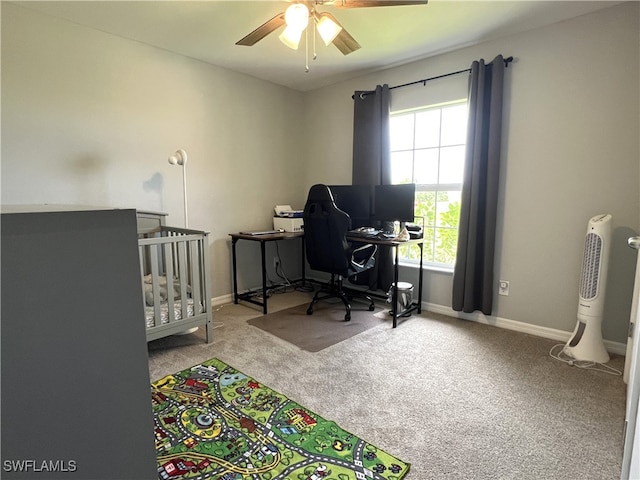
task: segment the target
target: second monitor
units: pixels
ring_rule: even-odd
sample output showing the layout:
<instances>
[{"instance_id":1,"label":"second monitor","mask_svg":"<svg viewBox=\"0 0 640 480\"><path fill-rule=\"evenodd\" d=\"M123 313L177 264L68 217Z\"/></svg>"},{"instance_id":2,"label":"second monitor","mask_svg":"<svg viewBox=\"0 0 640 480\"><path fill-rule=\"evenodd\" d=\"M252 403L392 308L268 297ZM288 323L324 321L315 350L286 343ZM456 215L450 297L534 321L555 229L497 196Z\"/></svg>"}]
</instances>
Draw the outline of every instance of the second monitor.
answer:
<instances>
[{"instance_id":1,"label":"second monitor","mask_svg":"<svg viewBox=\"0 0 640 480\"><path fill-rule=\"evenodd\" d=\"M374 193L374 218L381 221L413 222L415 218L414 210L415 206L415 198L416 184L396 184L394 185L376 185Z\"/></svg>"},{"instance_id":2,"label":"second monitor","mask_svg":"<svg viewBox=\"0 0 640 480\"><path fill-rule=\"evenodd\" d=\"M336 206L348 214L352 221L352 228L357 228L363 226L370 226L376 221L391 221L414 222L415 195L416 184L397 184L395 185L378 185L374 186L364 185L337 185L329 186L333 196Z\"/></svg>"}]
</instances>

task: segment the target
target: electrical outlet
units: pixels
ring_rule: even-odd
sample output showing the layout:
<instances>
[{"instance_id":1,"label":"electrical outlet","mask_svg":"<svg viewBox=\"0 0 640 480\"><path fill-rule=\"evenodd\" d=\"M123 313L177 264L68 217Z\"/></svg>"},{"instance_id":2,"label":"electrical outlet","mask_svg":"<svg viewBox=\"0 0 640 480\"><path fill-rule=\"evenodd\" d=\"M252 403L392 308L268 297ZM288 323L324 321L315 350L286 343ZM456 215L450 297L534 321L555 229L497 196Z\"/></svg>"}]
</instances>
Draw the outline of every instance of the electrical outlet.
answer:
<instances>
[{"instance_id":1,"label":"electrical outlet","mask_svg":"<svg viewBox=\"0 0 640 480\"><path fill-rule=\"evenodd\" d=\"M499 295L509 296L509 281L504 280L500 280L499 283L499 289L498 291Z\"/></svg>"}]
</instances>

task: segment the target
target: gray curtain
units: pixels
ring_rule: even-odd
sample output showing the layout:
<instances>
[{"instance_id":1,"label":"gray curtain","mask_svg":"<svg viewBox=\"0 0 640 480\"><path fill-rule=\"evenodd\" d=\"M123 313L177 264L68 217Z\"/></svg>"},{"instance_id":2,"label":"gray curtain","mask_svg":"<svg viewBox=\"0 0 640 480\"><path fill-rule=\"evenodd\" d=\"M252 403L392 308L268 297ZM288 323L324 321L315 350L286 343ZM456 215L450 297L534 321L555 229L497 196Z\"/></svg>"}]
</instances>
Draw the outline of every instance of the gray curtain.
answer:
<instances>
[{"instance_id":1,"label":"gray curtain","mask_svg":"<svg viewBox=\"0 0 640 480\"><path fill-rule=\"evenodd\" d=\"M499 176L502 120L503 84L505 65L503 56L497 56L491 63L485 64L483 59L472 63L469 84L469 113L466 154L461 206L458 244L453 279L452 306L454 310L468 312L479 310L489 316L492 312L494 273L494 256Z\"/></svg>"},{"instance_id":2,"label":"gray curtain","mask_svg":"<svg viewBox=\"0 0 640 480\"><path fill-rule=\"evenodd\" d=\"M391 183L390 149L389 132L390 94L389 85L377 86L375 91L356 91L353 96L354 100L353 149L352 185L375 185ZM374 289L388 290L393 280L393 261L392 252L389 247L379 248L375 267L356 281L360 284L365 284Z\"/></svg>"},{"instance_id":3,"label":"gray curtain","mask_svg":"<svg viewBox=\"0 0 640 480\"><path fill-rule=\"evenodd\" d=\"M387 84L382 86L378 85L375 91L366 92L356 91L354 95L353 155L352 178L352 185L370 185L387 184L391 182L390 165L389 127L390 99L390 90Z\"/></svg>"}]
</instances>

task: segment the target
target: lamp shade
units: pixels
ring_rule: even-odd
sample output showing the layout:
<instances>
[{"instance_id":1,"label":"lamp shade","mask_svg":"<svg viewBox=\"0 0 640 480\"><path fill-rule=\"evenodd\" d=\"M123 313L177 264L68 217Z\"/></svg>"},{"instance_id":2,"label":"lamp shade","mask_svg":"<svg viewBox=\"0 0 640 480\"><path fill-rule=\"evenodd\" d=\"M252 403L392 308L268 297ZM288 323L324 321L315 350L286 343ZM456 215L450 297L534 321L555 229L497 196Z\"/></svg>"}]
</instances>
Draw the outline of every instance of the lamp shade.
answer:
<instances>
[{"instance_id":1,"label":"lamp shade","mask_svg":"<svg viewBox=\"0 0 640 480\"><path fill-rule=\"evenodd\" d=\"M299 44L303 30L297 30L289 26L287 26L283 32L279 37L282 43L283 43L290 48L296 50L298 49Z\"/></svg>"},{"instance_id":2,"label":"lamp shade","mask_svg":"<svg viewBox=\"0 0 640 480\"><path fill-rule=\"evenodd\" d=\"M317 30L322 39L327 47L336 37L343 28L335 22L330 18L324 14L320 14L320 17L317 23Z\"/></svg>"},{"instance_id":3,"label":"lamp shade","mask_svg":"<svg viewBox=\"0 0 640 480\"><path fill-rule=\"evenodd\" d=\"M296 3L289 6L285 12L285 20L287 27L291 27L293 29L301 32L307 27L309 18L309 11L306 5L298 3Z\"/></svg>"},{"instance_id":4,"label":"lamp shade","mask_svg":"<svg viewBox=\"0 0 640 480\"><path fill-rule=\"evenodd\" d=\"M187 160L187 154L185 150L181 149L179 149L172 155L168 158L168 162L173 165L179 165L183 166L186 164Z\"/></svg>"}]
</instances>

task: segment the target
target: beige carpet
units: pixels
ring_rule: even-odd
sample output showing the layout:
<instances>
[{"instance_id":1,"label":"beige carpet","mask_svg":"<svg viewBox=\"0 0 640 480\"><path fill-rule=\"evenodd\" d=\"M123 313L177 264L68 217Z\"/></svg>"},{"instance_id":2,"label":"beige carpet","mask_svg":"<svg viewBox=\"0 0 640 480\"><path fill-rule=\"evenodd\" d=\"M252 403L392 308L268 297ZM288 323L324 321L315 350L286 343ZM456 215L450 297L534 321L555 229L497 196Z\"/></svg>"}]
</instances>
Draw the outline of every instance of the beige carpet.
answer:
<instances>
[{"instance_id":1,"label":"beige carpet","mask_svg":"<svg viewBox=\"0 0 640 480\"><path fill-rule=\"evenodd\" d=\"M379 308L372 312L356 304L352 305L351 321L344 321L345 309L342 303L334 303L320 302L314 306L314 311L312 315L307 315L307 303L263 316L250 319L247 323L278 337L309 352L317 352L330 346L334 345L385 322L384 312Z\"/></svg>"},{"instance_id":2,"label":"beige carpet","mask_svg":"<svg viewBox=\"0 0 640 480\"><path fill-rule=\"evenodd\" d=\"M423 311L401 322L396 330L383 323L314 354L248 324L249 319L262 316L261 311L253 306L228 304L214 312L214 342L206 345L203 332L149 342L150 378L157 379L215 356L374 444L413 464L406 480L618 480L620 476L626 386L620 377L569 366L548 356L555 341ZM306 302L309 296L294 292L269 298L270 313ZM614 355L609 365L622 370L625 359Z\"/></svg>"}]
</instances>

